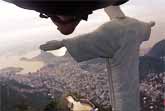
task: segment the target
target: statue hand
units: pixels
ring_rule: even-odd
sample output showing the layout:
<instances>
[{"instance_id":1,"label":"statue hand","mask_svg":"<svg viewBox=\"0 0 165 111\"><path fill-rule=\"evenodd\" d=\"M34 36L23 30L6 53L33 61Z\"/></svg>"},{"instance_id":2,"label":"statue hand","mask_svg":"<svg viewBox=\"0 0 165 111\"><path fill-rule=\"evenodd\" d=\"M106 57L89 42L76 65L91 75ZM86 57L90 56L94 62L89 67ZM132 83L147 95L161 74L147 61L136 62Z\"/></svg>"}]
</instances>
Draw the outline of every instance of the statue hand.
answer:
<instances>
[{"instance_id":1,"label":"statue hand","mask_svg":"<svg viewBox=\"0 0 165 111\"><path fill-rule=\"evenodd\" d=\"M156 23L153 21L151 21L148 23L150 27L154 27Z\"/></svg>"},{"instance_id":2,"label":"statue hand","mask_svg":"<svg viewBox=\"0 0 165 111\"><path fill-rule=\"evenodd\" d=\"M52 41L48 41L46 44L40 45L40 49L44 51L56 50L64 46L62 42L63 41L54 40Z\"/></svg>"}]
</instances>

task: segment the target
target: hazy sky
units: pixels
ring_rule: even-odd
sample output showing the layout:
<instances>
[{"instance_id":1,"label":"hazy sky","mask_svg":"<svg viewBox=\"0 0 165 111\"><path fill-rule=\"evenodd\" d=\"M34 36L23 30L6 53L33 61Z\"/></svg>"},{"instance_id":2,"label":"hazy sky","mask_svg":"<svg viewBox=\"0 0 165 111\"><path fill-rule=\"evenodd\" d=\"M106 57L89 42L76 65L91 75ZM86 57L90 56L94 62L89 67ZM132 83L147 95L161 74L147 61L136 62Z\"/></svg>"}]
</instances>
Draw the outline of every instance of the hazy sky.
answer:
<instances>
[{"instance_id":1,"label":"hazy sky","mask_svg":"<svg viewBox=\"0 0 165 111\"><path fill-rule=\"evenodd\" d=\"M0 55L7 53L20 53L20 52L24 53L37 49L39 45L49 40L56 39L61 39L65 37L70 37L91 31L103 23L109 20L108 19L108 18L102 9L94 12L94 14L90 15L89 18L88 22L86 22L82 21L73 34L69 36L65 36L61 34L56 30L56 26L53 25L49 19L40 19L39 17L39 13L32 11L22 9L15 6L11 4L0 1ZM130 0L130 2L122 6L122 8L127 15L130 16L138 18L138 19L148 21L153 20L157 22L157 26L154 29L150 41L145 44L144 47L150 47L156 42L164 38L165 36L165 31L164 33L165 25L165 17L164 13L165 9L164 7L165 3L165 0Z\"/></svg>"}]
</instances>

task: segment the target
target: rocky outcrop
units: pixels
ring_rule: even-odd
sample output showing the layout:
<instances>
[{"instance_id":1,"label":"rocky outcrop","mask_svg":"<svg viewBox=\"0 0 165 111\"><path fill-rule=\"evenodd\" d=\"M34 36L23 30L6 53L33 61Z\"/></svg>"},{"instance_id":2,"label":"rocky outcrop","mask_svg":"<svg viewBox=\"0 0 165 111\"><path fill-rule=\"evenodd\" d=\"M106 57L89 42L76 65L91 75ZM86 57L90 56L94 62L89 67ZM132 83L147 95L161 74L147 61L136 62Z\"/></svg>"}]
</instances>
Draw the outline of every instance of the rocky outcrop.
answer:
<instances>
[{"instance_id":1,"label":"rocky outcrop","mask_svg":"<svg viewBox=\"0 0 165 111\"><path fill-rule=\"evenodd\" d=\"M154 45L152 49L148 52L149 53L145 55L150 56L157 58L160 58L165 56L165 40L163 40Z\"/></svg>"}]
</instances>

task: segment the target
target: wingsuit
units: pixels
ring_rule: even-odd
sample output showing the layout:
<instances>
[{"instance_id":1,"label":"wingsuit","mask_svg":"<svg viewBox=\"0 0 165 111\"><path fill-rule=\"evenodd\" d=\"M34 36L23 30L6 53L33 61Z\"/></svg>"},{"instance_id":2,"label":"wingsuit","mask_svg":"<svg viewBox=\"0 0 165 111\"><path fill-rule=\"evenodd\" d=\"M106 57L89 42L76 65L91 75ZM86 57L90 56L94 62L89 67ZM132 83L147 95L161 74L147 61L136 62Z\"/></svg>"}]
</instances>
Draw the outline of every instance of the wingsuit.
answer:
<instances>
[{"instance_id":1,"label":"wingsuit","mask_svg":"<svg viewBox=\"0 0 165 111\"><path fill-rule=\"evenodd\" d=\"M9 2L18 6L25 9L34 10L42 14L49 15L58 15L75 16L80 16L85 14L86 15L93 13L91 12L93 11L102 8L112 5L119 5L123 4L129 0L2 0L8 2ZM84 19L86 19L85 17Z\"/></svg>"}]
</instances>

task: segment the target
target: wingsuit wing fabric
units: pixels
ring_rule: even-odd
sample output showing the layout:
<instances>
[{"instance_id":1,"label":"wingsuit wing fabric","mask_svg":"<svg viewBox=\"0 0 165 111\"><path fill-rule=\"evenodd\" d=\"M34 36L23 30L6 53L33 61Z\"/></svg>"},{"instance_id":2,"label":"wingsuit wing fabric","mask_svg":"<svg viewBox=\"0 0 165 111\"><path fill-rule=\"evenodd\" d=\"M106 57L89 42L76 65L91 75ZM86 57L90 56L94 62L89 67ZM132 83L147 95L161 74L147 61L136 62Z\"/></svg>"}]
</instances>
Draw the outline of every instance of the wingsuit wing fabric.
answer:
<instances>
[{"instance_id":1,"label":"wingsuit wing fabric","mask_svg":"<svg viewBox=\"0 0 165 111\"><path fill-rule=\"evenodd\" d=\"M38 12L47 14L51 15L52 14L69 15L89 14L91 14L93 10L97 10L98 9L103 8L110 5L120 5L128 1L129 0L3 0L12 3L20 7L25 9L34 10Z\"/></svg>"}]
</instances>

